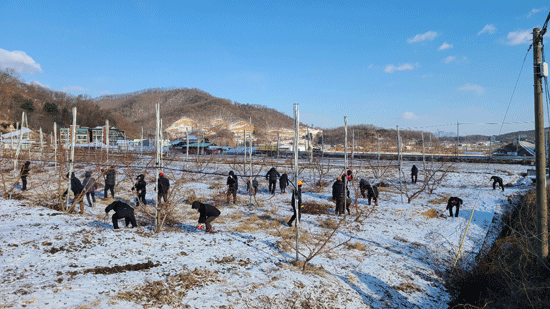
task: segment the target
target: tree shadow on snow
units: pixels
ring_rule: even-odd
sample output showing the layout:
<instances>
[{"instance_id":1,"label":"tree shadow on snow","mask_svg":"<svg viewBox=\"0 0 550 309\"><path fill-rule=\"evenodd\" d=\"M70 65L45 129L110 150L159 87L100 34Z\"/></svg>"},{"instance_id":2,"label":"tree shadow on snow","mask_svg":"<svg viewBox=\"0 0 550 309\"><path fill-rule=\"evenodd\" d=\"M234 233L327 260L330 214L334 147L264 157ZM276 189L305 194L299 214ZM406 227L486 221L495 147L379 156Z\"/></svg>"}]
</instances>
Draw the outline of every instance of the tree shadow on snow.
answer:
<instances>
[{"instance_id":1,"label":"tree shadow on snow","mask_svg":"<svg viewBox=\"0 0 550 309\"><path fill-rule=\"evenodd\" d=\"M365 304L377 308L385 307L392 308L421 308L421 307L408 301L409 300L383 281L378 278L371 275L355 271L352 272L362 284L376 296L373 296L361 289L361 287L349 280L349 278L340 275L336 276L349 285L353 289L360 294Z\"/></svg>"}]
</instances>

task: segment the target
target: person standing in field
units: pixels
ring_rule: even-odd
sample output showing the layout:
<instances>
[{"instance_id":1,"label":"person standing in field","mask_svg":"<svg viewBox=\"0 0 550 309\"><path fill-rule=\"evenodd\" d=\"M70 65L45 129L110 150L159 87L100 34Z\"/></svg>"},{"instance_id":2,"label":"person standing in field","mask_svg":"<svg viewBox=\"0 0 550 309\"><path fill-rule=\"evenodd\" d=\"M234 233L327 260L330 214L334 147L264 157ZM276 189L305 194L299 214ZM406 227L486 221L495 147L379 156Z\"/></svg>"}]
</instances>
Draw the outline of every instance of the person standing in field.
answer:
<instances>
[{"instance_id":1,"label":"person standing in field","mask_svg":"<svg viewBox=\"0 0 550 309\"><path fill-rule=\"evenodd\" d=\"M29 167L31 162L30 161L26 161L22 167L20 171L20 177L22 182L22 186L21 190L23 191L27 190L27 178L29 174L30 169Z\"/></svg>"}]
</instances>

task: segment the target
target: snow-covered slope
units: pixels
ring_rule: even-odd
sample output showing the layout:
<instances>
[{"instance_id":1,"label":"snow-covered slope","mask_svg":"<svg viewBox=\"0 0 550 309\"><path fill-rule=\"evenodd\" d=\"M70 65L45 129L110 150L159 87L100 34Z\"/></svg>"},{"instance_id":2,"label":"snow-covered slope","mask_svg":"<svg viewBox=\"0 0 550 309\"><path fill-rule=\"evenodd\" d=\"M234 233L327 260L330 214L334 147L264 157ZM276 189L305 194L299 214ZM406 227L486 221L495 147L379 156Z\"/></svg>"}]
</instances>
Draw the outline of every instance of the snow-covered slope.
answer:
<instances>
[{"instance_id":1,"label":"snow-covered slope","mask_svg":"<svg viewBox=\"0 0 550 309\"><path fill-rule=\"evenodd\" d=\"M351 208L352 215L345 218L324 252L313 258L305 273L295 263L294 238L295 230L285 225L290 216L290 194L268 195L266 182L260 177L260 191L252 207L241 180L237 205L226 205L224 192L225 176L182 174L176 171L166 171L177 191L172 198L176 204L178 222L155 235L150 224L113 231L110 218L105 216L104 208L112 200L99 200L95 207L86 207L85 215L66 214L35 205L31 200L39 194L38 178L46 179L47 170L30 178L30 191L22 193L26 198L20 201L0 200L0 298L1 308L321 308L445 308L450 298L442 283L441 275L452 263L469 218L475 208L464 246L464 257L476 255L485 239L494 216L500 216L508 204L507 199L517 193L527 190L530 182L519 175L527 170L525 166L457 164L434 194L423 193L410 204L403 203L395 187L382 187L379 206L368 206L365 198L358 199L358 206L363 214L357 218L355 206ZM324 239L341 217L336 216L331 206L327 214L302 214L300 252L308 256L317 239ZM184 200L192 192L201 199L216 205L223 213L213 224L216 233L208 234L196 229L198 215ZM314 192L312 171L305 170L300 178L304 180L303 201L332 205L330 184L319 192ZM459 196L465 201L458 218L449 218L445 210L446 199L451 196ZM130 200L131 181L119 168L117 195ZM503 191L493 190L488 178L496 173L512 186ZM138 223L147 223L143 209L137 209ZM211 166L210 172L227 172L227 166ZM367 171L355 169L356 178L369 177ZM335 167L327 179L331 181L342 172ZM418 185L406 184L410 192L422 185L420 176ZM148 200L152 200L153 186L149 185ZM184 177L185 181L176 186L175 181ZM395 182L395 173L387 178ZM279 166L279 171L291 172Z\"/></svg>"}]
</instances>

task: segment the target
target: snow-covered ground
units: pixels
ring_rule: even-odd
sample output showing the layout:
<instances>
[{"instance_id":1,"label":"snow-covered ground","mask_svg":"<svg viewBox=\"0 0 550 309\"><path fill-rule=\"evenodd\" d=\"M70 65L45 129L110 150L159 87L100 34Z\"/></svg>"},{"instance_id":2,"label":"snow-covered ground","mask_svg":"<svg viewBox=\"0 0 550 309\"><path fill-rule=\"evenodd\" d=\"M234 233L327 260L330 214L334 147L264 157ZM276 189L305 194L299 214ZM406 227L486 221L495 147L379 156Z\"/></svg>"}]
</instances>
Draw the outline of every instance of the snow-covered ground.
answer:
<instances>
[{"instance_id":1,"label":"snow-covered ground","mask_svg":"<svg viewBox=\"0 0 550 309\"><path fill-rule=\"evenodd\" d=\"M363 197L357 201L362 214L359 218L354 206L323 251L313 258L304 272L295 261L294 240L295 230L285 225L291 215L290 194L268 195L266 180L260 177L260 191L252 207L241 179L237 205L225 205L225 176L187 173L172 198L176 203L175 220L160 233L152 233L153 228L142 209L136 209L139 227L113 230L110 217L105 217L104 209L113 199L99 200L95 207L86 207L84 215L63 213L35 205L44 197L44 185L56 188L55 180L48 184L48 167L29 176L29 191L23 192L23 200L0 200L0 308L330 308L446 308L450 298L442 282L442 273L452 265L470 216L475 208L464 245L462 257L476 256L485 240L491 243L495 234L487 232L509 206L509 198L530 188L532 182L521 176L529 167L518 165L454 164L453 168L433 194L423 193L409 204L397 191L396 173L394 169L383 179L395 185L381 188L379 206L369 206ZM316 241L324 239L341 217L335 215L330 197L332 180L343 171L335 168L327 178L331 183L319 192L314 192L311 171L303 170L303 201L331 205L326 214L303 214L300 229L300 251L307 256L316 246ZM193 191L197 197L218 207L223 214L212 223L216 233L209 234L196 229L198 214L185 200ZM132 180L120 167L116 195L130 201ZM458 218L449 218L445 200L452 196L460 197L465 201ZM490 175L500 175L508 185L503 192L491 189ZM152 200L154 174L148 171L148 200ZM168 170L164 173L174 182L182 177L180 172ZM370 171L355 169L356 178L372 178ZM417 185L405 184L409 193L422 186L422 170ZM228 168L213 166L207 171L227 173ZM85 166L80 166L76 176L82 176ZM413 163L405 163L406 176ZM292 172L279 166L278 171Z\"/></svg>"}]
</instances>

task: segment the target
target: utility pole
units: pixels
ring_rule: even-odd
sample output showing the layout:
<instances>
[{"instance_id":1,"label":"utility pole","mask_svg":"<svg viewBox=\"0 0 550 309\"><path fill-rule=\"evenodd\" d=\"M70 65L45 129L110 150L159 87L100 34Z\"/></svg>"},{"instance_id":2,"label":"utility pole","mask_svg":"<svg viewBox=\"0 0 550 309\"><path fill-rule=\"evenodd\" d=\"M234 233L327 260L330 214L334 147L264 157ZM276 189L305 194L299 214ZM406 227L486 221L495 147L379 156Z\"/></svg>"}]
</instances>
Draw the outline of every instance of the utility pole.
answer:
<instances>
[{"instance_id":1,"label":"utility pole","mask_svg":"<svg viewBox=\"0 0 550 309\"><path fill-rule=\"evenodd\" d=\"M537 216L537 234L536 238L541 240L538 252L539 257L544 264L547 260L549 251L548 242L548 223L547 206L546 183L546 163L544 129L543 98L542 85L542 75L548 72L542 72L543 63L542 62L542 45L543 37L546 31L546 23L542 33L538 27L533 29L533 57L534 79L535 127L536 175L536 194Z\"/></svg>"}]
</instances>

